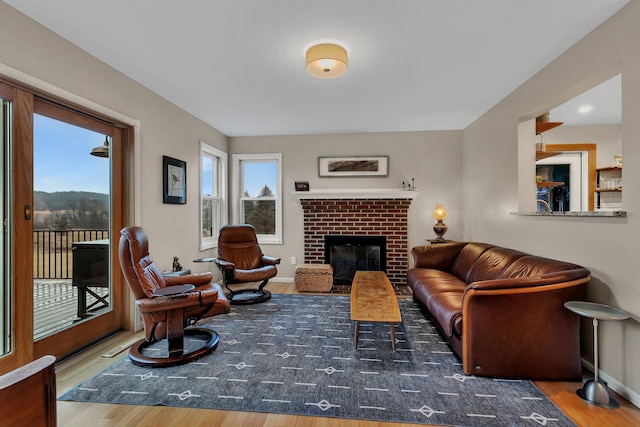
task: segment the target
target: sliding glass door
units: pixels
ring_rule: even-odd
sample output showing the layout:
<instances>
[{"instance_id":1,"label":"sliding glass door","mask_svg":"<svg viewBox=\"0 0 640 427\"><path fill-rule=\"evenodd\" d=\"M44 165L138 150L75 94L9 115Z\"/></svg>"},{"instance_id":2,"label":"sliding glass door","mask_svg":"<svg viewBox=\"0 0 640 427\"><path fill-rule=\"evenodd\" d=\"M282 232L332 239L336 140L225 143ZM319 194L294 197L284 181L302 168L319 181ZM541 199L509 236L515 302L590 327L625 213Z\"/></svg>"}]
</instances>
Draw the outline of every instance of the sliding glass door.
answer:
<instances>
[{"instance_id":1,"label":"sliding glass door","mask_svg":"<svg viewBox=\"0 0 640 427\"><path fill-rule=\"evenodd\" d=\"M110 311L113 305L111 299L112 294L109 274L110 234L110 160L108 156L108 147L102 143L112 137L76 125L39 114L34 114L34 190L33 195L34 255L34 340L38 340L73 326L90 318ZM105 153L101 156L90 155L93 153Z\"/></svg>"},{"instance_id":2,"label":"sliding glass door","mask_svg":"<svg viewBox=\"0 0 640 427\"><path fill-rule=\"evenodd\" d=\"M24 88L16 87L0 81L0 210L3 222L3 232L0 244L0 374L46 354L51 354L59 358L73 353L120 329L130 328L133 323L130 297L123 286L116 251L119 231L132 217L132 190L124 186L132 184L133 130L103 117L49 100Z\"/></svg>"},{"instance_id":3,"label":"sliding glass door","mask_svg":"<svg viewBox=\"0 0 640 427\"><path fill-rule=\"evenodd\" d=\"M10 234L8 230L11 222L10 205L10 167L9 163L10 155L9 149L11 145L12 130L11 100L3 99L0 92L0 206L1 218L4 225L0 245L0 356L8 354L12 349L12 315L11 271L10 252Z\"/></svg>"},{"instance_id":4,"label":"sliding glass door","mask_svg":"<svg viewBox=\"0 0 640 427\"><path fill-rule=\"evenodd\" d=\"M35 353L66 354L77 350L77 345L68 345L69 341L86 344L117 329L119 325L114 309L114 301L119 298L120 288L112 285L113 274L112 239L113 232L112 209L113 195L111 177L112 153L120 144L120 131L116 126L85 114L36 97L34 104L33 127L33 234L33 336Z\"/></svg>"}]
</instances>

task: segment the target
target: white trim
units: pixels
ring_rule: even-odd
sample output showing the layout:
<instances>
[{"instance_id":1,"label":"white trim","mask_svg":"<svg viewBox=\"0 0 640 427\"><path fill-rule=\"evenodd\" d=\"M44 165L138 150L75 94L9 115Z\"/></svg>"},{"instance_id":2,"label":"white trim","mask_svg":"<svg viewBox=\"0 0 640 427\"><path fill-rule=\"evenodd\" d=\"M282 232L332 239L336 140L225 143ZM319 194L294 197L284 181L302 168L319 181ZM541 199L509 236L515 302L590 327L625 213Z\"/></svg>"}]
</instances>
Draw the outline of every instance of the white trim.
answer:
<instances>
[{"instance_id":1,"label":"white trim","mask_svg":"<svg viewBox=\"0 0 640 427\"><path fill-rule=\"evenodd\" d=\"M396 199L413 199L420 193L417 191L407 191L396 188L384 188L372 189L368 188L366 189L322 189L306 191L296 191L292 193L300 200L307 199L385 199L389 198Z\"/></svg>"},{"instance_id":2,"label":"white trim","mask_svg":"<svg viewBox=\"0 0 640 427\"><path fill-rule=\"evenodd\" d=\"M227 176L228 154L200 140L200 163L199 167L200 175L200 181L202 180L202 152L218 158L217 173L214 181L218 183L219 204L218 227L227 224L228 210L227 199ZM218 236L216 235L211 238L202 239L202 184L200 183L199 194L200 202L199 224L200 234L200 251L211 249L217 247L217 242Z\"/></svg>"},{"instance_id":3,"label":"white trim","mask_svg":"<svg viewBox=\"0 0 640 427\"><path fill-rule=\"evenodd\" d=\"M570 201L571 211L588 211L587 200L588 202L588 171L584 167L587 162L587 156L584 151L571 151L569 152L563 152L554 156L536 161L536 166L565 165L569 165L570 175L569 173Z\"/></svg>"},{"instance_id":4,"label":"white trim","mask_svg":"<svg viewBox=\"0 0 640 427\"><path fill-rule=\"evenodd\" d=\"M275 222L276 230L274 235L258 235L258 242L261 244L283 244L282 217L283 204L282 183L282 153L253 153L249 154L232 154L233 165L232 170L232 187L233 209L232 215L233 221L236 224L241 222L240 215L241 209L240 205L241 195L241 183L240 162L243 160L253 160L276 161L277 168L276 187L276 215Z\"/></svg>"}]
</instances>

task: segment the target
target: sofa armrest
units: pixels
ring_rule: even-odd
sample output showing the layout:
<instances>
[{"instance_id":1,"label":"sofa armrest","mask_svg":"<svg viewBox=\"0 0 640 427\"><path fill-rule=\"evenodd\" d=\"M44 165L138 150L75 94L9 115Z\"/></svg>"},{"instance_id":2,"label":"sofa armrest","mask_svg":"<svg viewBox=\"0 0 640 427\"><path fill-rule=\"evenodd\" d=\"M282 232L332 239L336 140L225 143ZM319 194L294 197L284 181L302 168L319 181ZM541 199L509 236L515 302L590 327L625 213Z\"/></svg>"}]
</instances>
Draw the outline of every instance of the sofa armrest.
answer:
<instances>
[{"instance_id":1,"label":"sofa armrest","mask_svg":"<svg viewBox=\"0 0 640 427\"><path fill-rule=\"evenodd\" d=\"M581 376L580 347L580 319L564 307L564 302L584 299L586 284L591 278L587 276L573 280L533 286L505 286L510 282L518 279L502 279L492 286L488 283L478 282L469 285L464 295L462 310L462 324L463 372L473 375L554 380L578 380ZM524 280L535 281L544 280L534 276Z\"/></svg>"},{"instance_id":2,"label":"sofa armrest","mask_svg":"<svg viewBox=\"0 0 640 427\"><path fill-rule=\"evenodd\" d=\"M448 272L451 272L454 261L462 249L466 244L466 242L457 242L453 243L448 243L417 246L411 250L413 262L415 268L422 268L435 269Z\"/></svg>"}]
</instances>

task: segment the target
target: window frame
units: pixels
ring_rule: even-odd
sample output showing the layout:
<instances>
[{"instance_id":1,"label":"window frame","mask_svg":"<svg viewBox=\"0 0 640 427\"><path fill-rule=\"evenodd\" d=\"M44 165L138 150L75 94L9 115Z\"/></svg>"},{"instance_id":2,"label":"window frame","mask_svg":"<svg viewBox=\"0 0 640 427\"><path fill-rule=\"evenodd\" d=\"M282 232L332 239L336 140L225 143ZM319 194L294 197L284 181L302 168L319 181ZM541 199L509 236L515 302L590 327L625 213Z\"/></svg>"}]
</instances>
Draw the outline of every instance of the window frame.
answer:
<instances>
[{"instance_id":1,"label":"window frame","mask_svg":"<svg viewBox=\"0 0 640 427\"><path fill-rule=\"evenodd\" d=\"M199 168L200 174L199 187L200 201L199 218L200 250L206 250L218 247L218 231L222 225L227 224L227 168L228 154L200 140L200 157ZM218 202L216 221L212 221L212 237L202 237L203 223L203 209L205 200L217 200ZM210 196L203 195L203 172L204 174L203 161L204 156L214 161L214 173L212 174L214 195Z\"/></svg>"},{"instance_id":2,"label":"window frame","mask_svg":"<svg viewBox=\"0 0 640 427\"><path fill-rule=\"evenodd\" d=\"M265 162L276 162L276 195L273 199L275 202L275 234L271 235L261 234L256 235L260 244L283 244L282 231L282 153L261 153L259 154L233 154L233 197L234 203L233 216L233 220L236 224L244 222L243 209L243 188L244 178L242 175L242 161Z\"/></svg>"}]
</instances>

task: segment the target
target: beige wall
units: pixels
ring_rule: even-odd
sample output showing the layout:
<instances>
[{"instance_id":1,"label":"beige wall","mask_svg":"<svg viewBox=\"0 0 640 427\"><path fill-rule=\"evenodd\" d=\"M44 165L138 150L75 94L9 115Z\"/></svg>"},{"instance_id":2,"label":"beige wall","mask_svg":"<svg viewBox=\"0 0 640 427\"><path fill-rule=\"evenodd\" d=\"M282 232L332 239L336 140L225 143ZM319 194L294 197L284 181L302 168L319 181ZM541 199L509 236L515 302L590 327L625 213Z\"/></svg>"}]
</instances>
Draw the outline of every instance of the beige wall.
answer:
<instances>
[{"instance_id":1,"label":"beige wall","mask_svg":"<svg viewBox=\"0 0 640 427\"><path fill-rule=\"evenodd\" d=\"M627 6L562 55L464 130L463 166L464 238L495 243L536 254L578 263L590 269L594 278L588 288L588 300L619 306L631 313L632 319L622 322L604 321L600 323L600 364L610 385L633 398L637 405L640 391L640 371L637 366L640 349L640 285L637 278L637 243L640 236L640 225L636 214L640 208L640 90L640 52L635 41L640 40L640 2L630 2ZM622 134L624 163L624 208L629 214L627 218L568 218L515 216L508 213L518 211L518 122L535 117L615 75L622 72ZM591 324L585 320L582 337L582 353L588 360L592 360Z\"/></svg>"},{"instance_id":2,"label":"beige wall","mask_svg":"<svg viewBox=\"0 0 640 427\"><path fill-rule=\"evenodd\" d=\"M149 235L151 252L158 265L163 269L170 269L173 255L180 256L183 267L201 271L212 267L207 264L192 264L192 259L214 253L199 251L199 140L226 151L228 142L226 136L180 109L169 102L31 20L0 1L0 64L7 66L129 117L140 121L140 210L139 214L140 222ZM162 203L162 154L187 161L187 205L166 205Z\"/></svg>"},{"instance_id":3,"label":"beige wall","mask_svg":"<svg viewBox=\"0 0 640 427\"><path fill-rule=\"evenodd\" d=\"M241 153L266 153L283 152L283 245L269 245L262 248L266 253L283 258L278 277L288 279L293 278L294 266L289 261L294 255L301 264L304 255L302 230L303 226L302 208L292 193L295 181L309 181L311 189L402 188L402 181L410 181L413 177L419 193L414 199L409 210L409 247L428 243L424 240L435 237L432 227L435 222L431 214L436 203L445 203L449 211L447 238L458 240L462 238L461 214L462 210L462 171L462 131L435 131L431 132L372 133L252 137L230 137L230 154ZM354 156L358 155L389 156L389 175L385 177L353 178L318 178L318 156Z\"/></svg>"}]
</instances>

